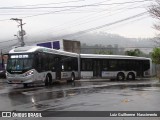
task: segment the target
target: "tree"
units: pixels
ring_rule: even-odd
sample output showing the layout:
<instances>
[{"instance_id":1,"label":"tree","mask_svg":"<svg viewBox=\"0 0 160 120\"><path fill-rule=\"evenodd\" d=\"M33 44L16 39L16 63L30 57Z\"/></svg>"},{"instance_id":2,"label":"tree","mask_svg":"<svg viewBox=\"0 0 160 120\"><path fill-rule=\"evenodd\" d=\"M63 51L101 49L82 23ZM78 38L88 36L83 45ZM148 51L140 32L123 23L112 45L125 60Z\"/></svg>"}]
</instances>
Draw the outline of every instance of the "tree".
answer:
<instances>
[{"instance_id":1,"label":"tree","mask_svg":"<svg viewBox=\"0 0 160 120\"><path fill-rule=\"evenodd\" d=\"M130 50L125 52L126 55L133 56L140 56L141 52L142 53L139 49L134 49L136 50Z\"/></svg>"},{"instance_id":2,"label":"tree","mask_svg":"<svg viewBox=\"0 0 160 120\"><path fill-rule=\"evenodd\" d=\"M160 48L154 48L152 54L151 52L152 61L156 64L160 64ZM156 66L157 77L159 78L159 82L160 80L160 66L158 66L160 65Z\"/></svg>"},{"instance_id":3,"label":"tree","mask_svg":"<svg viewBox=\"0 0 160 120\"><path fill-rule=\"evenodd\" d=\"M157 19L159 22L160 18L160 0L155 0L155 2L156 4L151 5L149 9L149 12L153 18ZM160 31L160 22L156 23L158 24L154 24L154 28L159 31ZM160 34L157 35L158 39L158 41L156 38L155 42L159 45L160 45L160 41L159 37L160 39Z\"/></svg>"},{"instance_id":4,"label":"tree","mask_svg":"<svg viewBox=\"0 0 160 120\"><path fill-rule=\"evenodd\" d=\"M157 64L160 64L160 48L154 48L152 54L151 52L152 61Z\"/></svg>"}]
</instances>

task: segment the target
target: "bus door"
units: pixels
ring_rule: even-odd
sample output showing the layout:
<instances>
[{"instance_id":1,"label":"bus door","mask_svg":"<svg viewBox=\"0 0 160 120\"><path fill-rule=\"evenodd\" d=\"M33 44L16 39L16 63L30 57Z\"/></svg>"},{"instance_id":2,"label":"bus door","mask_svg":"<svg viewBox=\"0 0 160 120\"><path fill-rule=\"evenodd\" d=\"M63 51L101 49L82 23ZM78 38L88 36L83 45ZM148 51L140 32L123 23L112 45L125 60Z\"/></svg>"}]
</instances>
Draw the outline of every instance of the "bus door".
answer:
<instances>
[{"instance_id":1,"label":"bus door","mask_svg":"<svg viewBox=\"0 0 160 120\"><path fill-rule=\"evenodd\" d=\"M142 61L138 61L138 66L137 70L138 68L137 75L139 77L143 77L144 76L143 71L144 73L143 68L143 62Z\"/></svg>"},{"instance_id":2,"label":"bus door","mask_svg":"<svg viewBox=\"0 0 160 120\"><path fill-rule=\"evenodd\" d=\"M144 76L143 73L144 72L143 69L143 62L139 60L137 62L136 60L135 67L137 74L138 77L143 77Z\"/></svg>"},{"instance_id":3,"label":"bus door","mask_svg":"<svg viewBox=\"0 0 160 120\"><path fill-rule=\"evenodd\" d=\"M56 69L56 80L60 80L61 78L61 67L57 66Z\"/></svg>"},{"instance_id":4,"label":"bus door","mask_svg":"<svg viewBox=\"0 0 160 120\"><path fill-rule=\"evenodd\" d=\"M101 61L99 60L93 60L93 77L101 77Z\"/></svg>"},{"instance_id":5,"label":"bus door","mask_svg":"<svg viewBox=\"0 0 160 120\"><path fill-rule=\"evenodd\" d=\"M61 78L61 77L62 63L60 62L60 58L56 57L58 58L55 58L55 70L56 76L56 80L60 80Z\"/></svg>"}]
</instances>

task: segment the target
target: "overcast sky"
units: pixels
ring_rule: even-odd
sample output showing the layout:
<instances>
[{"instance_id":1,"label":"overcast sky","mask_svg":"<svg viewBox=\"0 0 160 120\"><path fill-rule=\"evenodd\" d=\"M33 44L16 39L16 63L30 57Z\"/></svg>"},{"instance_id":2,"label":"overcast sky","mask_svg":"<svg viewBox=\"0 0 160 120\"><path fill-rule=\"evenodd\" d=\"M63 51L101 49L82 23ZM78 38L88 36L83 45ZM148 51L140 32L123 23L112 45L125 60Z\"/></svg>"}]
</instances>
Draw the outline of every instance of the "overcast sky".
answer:
<instances>
[{"instance_id":1,"label":"overcast sky","mask_svg":"<svg viewBox=\"0 0 160 120\"><path fill-rule=\"evenodd\" d=\"M5 41L15 39L17 38L13 35L20 29L16 26L19 24L15 21L9 19L14 18L18 18L23 19L23 23L27 23L23 27L26 32L25 37L30 38L38 36L48 36L54 37L63 35L72 34L78 35L76 33L81 31L84 34L88 32L103 32L121 35L122 36L132 38L146 38L155 36L156 32L153 28L153 24L155 23L155 20L149 16L150 15L146 12L148 7L153 3L153 0L149 1L145 0L0 0L0 41Z\"/></svg>"}]
</instances>

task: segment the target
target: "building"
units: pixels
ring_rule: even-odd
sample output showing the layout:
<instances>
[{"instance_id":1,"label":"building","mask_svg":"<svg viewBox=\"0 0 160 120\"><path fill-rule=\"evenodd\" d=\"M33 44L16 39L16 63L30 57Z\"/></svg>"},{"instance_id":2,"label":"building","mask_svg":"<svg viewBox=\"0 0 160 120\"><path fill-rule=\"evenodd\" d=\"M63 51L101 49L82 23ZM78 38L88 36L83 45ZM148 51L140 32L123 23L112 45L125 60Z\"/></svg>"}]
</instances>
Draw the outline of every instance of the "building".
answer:
<instances>
[{"instance_id":1,"label":"building","mask_svg":"<svg viewBox=\"0 0 160 120\"><path fill-rule=\"evenodd\" d=\"M80 47L81 49L80 45L81 47L80 41L66 40L62 39L64 40L58 40L50 42L48 42L38 43L37 46L41 46L54 49L66 51L76 53L80 53Z\"/></svg>"}]
</instances>

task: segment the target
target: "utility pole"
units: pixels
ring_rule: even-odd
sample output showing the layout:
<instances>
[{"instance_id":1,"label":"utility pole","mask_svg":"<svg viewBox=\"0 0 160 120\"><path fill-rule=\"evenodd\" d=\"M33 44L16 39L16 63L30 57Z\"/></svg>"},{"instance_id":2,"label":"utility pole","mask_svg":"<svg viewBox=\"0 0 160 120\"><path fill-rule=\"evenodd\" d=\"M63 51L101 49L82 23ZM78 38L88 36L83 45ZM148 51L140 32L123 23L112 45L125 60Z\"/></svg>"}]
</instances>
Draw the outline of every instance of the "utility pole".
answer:
<instances>
[{"instance_id":1,"label":"utility pole","mask_svg":"<svg viewBox=\"0 0 160 120\"><path fill-rule=\"evenodd\" d=\"M24 32L23 28L23 25L26 23L22 23L22 19L15 18L11 18L11 20L14 20L19 23L18 28L20 26L19 36L21 37L20 41L21 43L22 48L25 44L24 41L25 30Z\"/></svg>"},{"instance_id":2,"label":"utility pole","mask_svg":"<svg viewBox=\"0 0 160 120\"><path fill-rule=\"evenodd\" d=\"M4 68L4 62L2 50L1 48L1 58L2 62L1 67Z\"/></svg>"}]
</instances>

